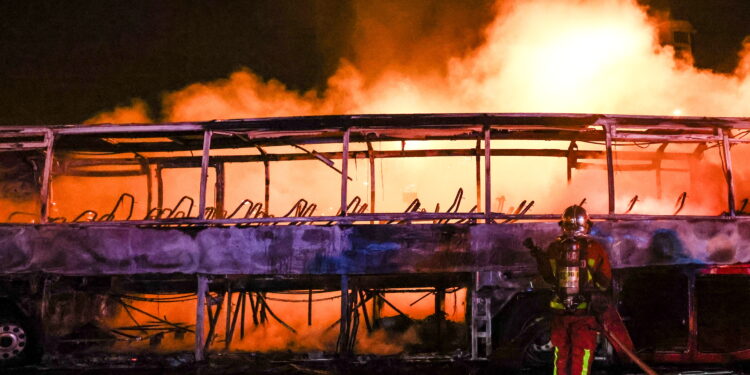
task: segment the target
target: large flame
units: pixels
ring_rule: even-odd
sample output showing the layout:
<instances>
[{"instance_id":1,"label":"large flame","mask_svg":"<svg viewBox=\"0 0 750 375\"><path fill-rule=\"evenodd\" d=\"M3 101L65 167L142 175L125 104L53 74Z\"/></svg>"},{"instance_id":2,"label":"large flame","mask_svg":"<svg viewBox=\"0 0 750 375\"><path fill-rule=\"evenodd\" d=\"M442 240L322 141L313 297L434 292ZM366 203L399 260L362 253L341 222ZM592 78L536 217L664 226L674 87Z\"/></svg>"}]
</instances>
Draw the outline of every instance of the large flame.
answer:
<instances>
[{"instance_id":1,"label":"large flame","mask_svg":"<svg viewBox=\"0 0 750 375\"><path fill-rule=\"evenodd\" d=\"M328 88L301 93L288 90L280 81L263 79L245 67L222 80L194 84L165 96L160 120L174 121L315 114L429 112L566 112L671 115L678 109L682 115L744 116L749 113L750 86L746 74L750 59L745 52L734 74L726 75L698 69L675 59L673 48L658 44L658 20L649 18L646 9L629 0L579 1L532 0L512 2L495 8L495 17L481 33L483 42L467 41L472 48L453 45L441 54L424 52L429 56L445 58L432 60L413 58L414 50L425 51L430 42L416 35L411 43L396 32L412 30L397 27L391 31L366 15L360 15L358 26L374 28L377 32L362 31L358 40L354 62L342 61L339 69L328 81ZM147 118L143 106L138 104L130 108ZM107 120L117 121L117 114L127 113L121 109ZM394 49L411 58L394 57ZM438 44L445 41L447 36L437 35Z\"/></svg>"}]
</instances>

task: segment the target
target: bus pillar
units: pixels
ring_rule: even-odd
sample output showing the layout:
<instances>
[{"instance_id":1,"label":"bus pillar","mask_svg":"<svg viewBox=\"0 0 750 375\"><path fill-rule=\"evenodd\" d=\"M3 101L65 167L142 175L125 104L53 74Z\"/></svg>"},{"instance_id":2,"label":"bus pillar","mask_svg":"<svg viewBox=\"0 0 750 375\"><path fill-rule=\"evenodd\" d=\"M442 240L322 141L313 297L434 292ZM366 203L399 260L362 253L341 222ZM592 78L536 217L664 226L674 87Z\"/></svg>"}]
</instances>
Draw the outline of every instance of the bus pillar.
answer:
<instances>
[{"instance_id":1,"label":"bus pillar","mask_svg":"<svg viewBox=\"0 0 750 375\"><path fill-rule=\"evenodd\" d=\"M435 297L434 302L434 309L436 340L435 344L438 352L443 350L443 346L442 334L443 332L443 327L445 324L445 289L441 287L436 287L434 293Z\"/></svg>"},{"instance_id":2,"label":"bus pillar","mask_svg":"<svg viewBox=\"0 0 750 375\"><path fill-rule=\"evenodd\" d=\"M204 346L205 342L204 333L204 324L206 304L206 295L208 292L208 278L204 275L197 275L197 293L195 332L195 346L194 351L195 361L199 362L205 360Z\"/></svg>"}]
</instances>

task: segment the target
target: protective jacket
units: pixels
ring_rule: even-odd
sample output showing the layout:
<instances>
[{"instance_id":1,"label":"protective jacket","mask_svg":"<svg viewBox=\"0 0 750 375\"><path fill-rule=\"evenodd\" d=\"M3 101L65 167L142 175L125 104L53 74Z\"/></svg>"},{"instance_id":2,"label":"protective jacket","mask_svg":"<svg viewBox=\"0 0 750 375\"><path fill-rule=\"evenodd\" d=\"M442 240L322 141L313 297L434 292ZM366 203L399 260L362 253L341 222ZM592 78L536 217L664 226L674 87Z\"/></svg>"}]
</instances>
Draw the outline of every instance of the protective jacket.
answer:
<instances>
[{"instance_id":1,"label":"protective jacket","mask_svg":"<svg viewBox=\"0 0 750 375\"><path fill-rule=\"evenodd\" d=\"M554 286L555 296L549 304L554 310L566 311L570 313L586 311L590 308L592 296L597 297L609 290L612 276L610 263L606 252L600 243L588 236L561 236L551 243L545 254L535 254L538 268L540 273L546 282Z\"/></svg>"},{"instance_id":2,"label":"protective jacket","mask_svg":"<svg viewBox=\"0 0 750 375\"><path fill-rule=\"evenodd\" d=\"M585 375L589 373L597 340L598 324L595 316L610 308L606 293L610 288L612 275L609 260L606 252L600 243L586 235L563 235L555 240L544 253L538 249L533 252L540 272L545 281L553 286L555 294L550 303L550 307L555 311L552 321L551 334L551 341L555 349L554 375Z\"/></svg>"}]
</instances>

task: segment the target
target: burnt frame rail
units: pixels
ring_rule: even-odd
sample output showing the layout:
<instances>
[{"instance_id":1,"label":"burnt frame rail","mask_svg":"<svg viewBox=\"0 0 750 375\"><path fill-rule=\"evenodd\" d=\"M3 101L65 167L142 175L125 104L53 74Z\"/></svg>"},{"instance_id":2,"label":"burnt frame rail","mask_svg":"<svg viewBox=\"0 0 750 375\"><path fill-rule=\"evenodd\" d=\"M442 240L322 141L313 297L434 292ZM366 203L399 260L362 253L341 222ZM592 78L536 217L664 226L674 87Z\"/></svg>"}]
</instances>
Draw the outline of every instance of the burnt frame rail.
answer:
<instances>
[{"instance_id":1,"label":"burnt frame rail","mask_svg":"<svg viewBox=\"0 0 750 375\"><path fill-rule=\"evenodd\" d=\"M671 218L736 218L736 213L730 145L750 142L735 133L750 131L750 118L638 116L584 114L513 114L435 114L318 116L230 120L193 123L72 125L13 127L0 130L0 150L46 149L46 157L42 178L40 197L41 205L40 222L49 223L49 190L54 151L59 150L121 153L132 152L201 150L201 157L164 157L145 160L160 169L174 167L201 167L201 175L197 218L145 220L128 220L129 224L144 225L184 224L203 225L332 222L348 223L387 220L405 221L424 220L482 220L489 223L498 220L553 220L556 215L503 214L491 211L491 156L548 156L572 159L605 159L608 179L608 213L592 216L604 220L638 220ZM614 142L673 143L714 143L719 146L725 175L728 206L725 216L634 215L616 212L613 152ZM296 216L225 219L220 214L206 220L208 168L221 170L226 162L262 162L267 165L271 161L294 160L310 160L315 158L323 160L342 159L340 215L321 217ZM347 186L349 160L355 158L369 159L371 165L379 158L404 157L431 157L436 156L477 156L477 178L480 173L480 159L484 157L484 187L477 186L484 194L484 205L474 213L375 213L375 204L370 204L370 213L354 213L348 211L349 196ZM400 141L407 140L477 140L476 149L388 151L348 151L351 142ZM267 154L262 146L308 144L341 142L343 151L338 153ZM492 149L491 140L548 140L571 141L569 150L534 149ZM145 165L142 157L114 159L72 159L65 165L66 170L97 165ZM211 149L258 147L261 155L233 156L210 156ZM109 137L147 138L152 137L170 138L173 142L130 142L125 145L103 141ZM575 141L596 141L605 143L605 151L580 151L573 147ZM665 153L661 150L660 158L687 159L689 154ZM223 212L223 202L217 202L215 212ZM224 181L221 177L218 184L222 191ZM376 189L372 183L371 198ZM264 205L268 208L268 192Z\"/></svg>"}]
</instances>

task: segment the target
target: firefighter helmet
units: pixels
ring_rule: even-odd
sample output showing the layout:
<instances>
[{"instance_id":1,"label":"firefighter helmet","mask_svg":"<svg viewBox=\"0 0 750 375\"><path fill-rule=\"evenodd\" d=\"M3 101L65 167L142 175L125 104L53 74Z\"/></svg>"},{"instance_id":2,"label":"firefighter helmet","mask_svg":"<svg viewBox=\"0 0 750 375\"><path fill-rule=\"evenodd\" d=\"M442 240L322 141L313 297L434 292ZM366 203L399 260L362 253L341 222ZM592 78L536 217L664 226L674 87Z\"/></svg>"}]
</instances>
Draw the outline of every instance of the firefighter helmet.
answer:
<instances>
[{"instance_id":1,"label":"firefighter helmet","mask_svg":"<svg viewBox=\"0 0 750 375\"><path fill-rule=\"evenodd\" d=\"M588 215L586 211L583 207L576 205L572 205L565 209L561 217L559 224L564 233L571 235L583 235L587 233L591 223Z\"/></svg>"}]
</instances>

